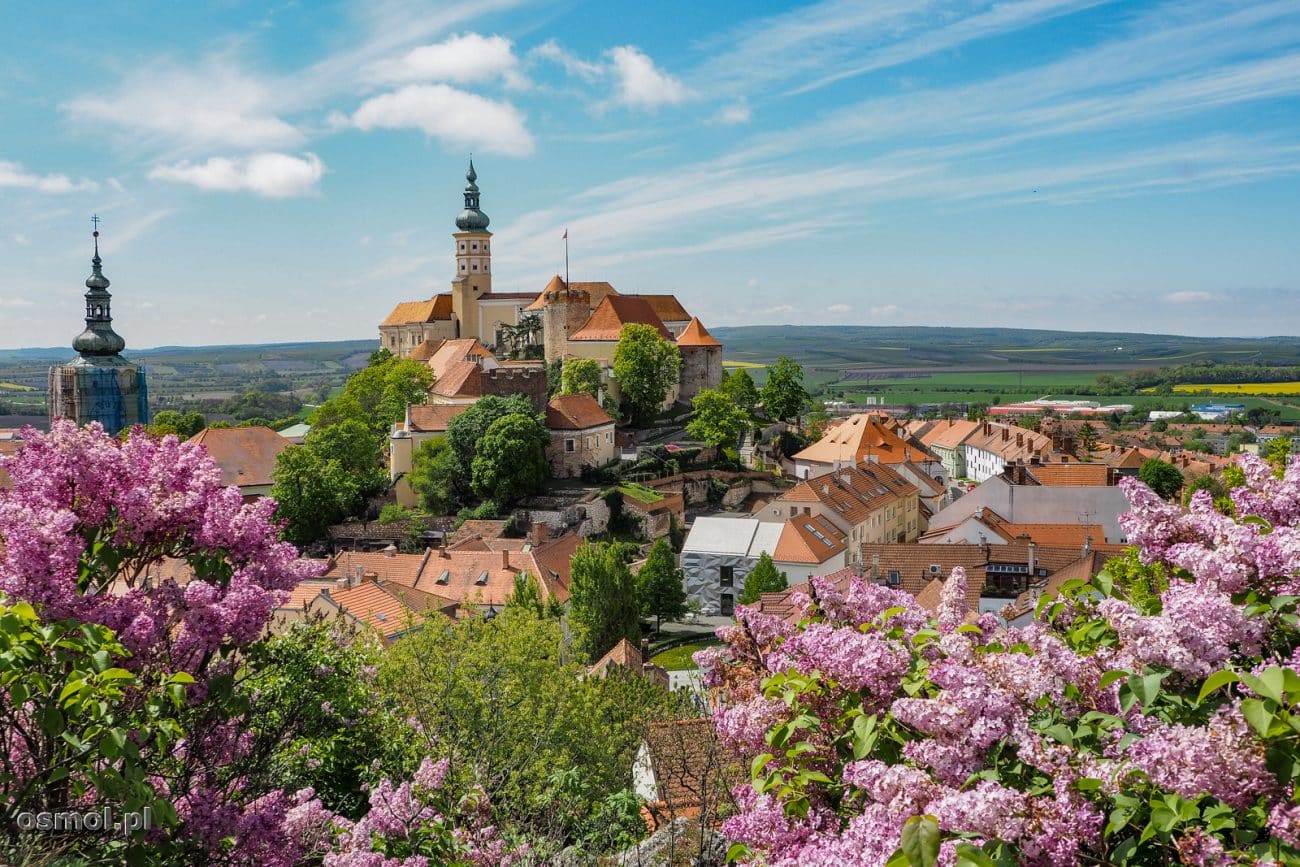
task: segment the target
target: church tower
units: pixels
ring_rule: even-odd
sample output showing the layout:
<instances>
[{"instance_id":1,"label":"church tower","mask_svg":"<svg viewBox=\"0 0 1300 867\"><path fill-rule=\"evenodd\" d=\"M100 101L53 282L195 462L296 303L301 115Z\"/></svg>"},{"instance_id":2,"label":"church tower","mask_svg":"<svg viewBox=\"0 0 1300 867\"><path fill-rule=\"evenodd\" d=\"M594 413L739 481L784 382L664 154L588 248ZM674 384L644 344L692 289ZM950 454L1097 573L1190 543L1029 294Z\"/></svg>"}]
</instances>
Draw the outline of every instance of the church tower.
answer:
<instances>
[{"instance_id":1,"label":"church tower","mask_svg":"<svg viewBox=\"0 0 1300 867\"><path fill-rule=\"evenodd\" d=\"M48 403L51 422L60 418L70 419L81 425L97 420L109 434L114 435L136 424L148 423L149 417L145 369L120 356L126 341L112 328L110 281L104 276L98 248L98 218L94 217L94 255L92 259L92 273L87 279L85 329L74 339L72 346L80 355L66 364L51 366L48 377Z\"/></svg>"},{"instance_id":2,"label":"church tower","mask_svg":"<svg viewBox=\"0 0 1300 867\"><path fill-rule=\"evenodd\" d=\"M456 218L457 232L453 233L455 248L456 274L452 282L453 315L459 325L459 337L473 337L479 334L479 319L478 299L491 292L491 260L489 218L480 208L480 192L476 183L477 175L471 159L466 177L467 184L464 190L464 208Z\"/></svg>"}]
</instances>

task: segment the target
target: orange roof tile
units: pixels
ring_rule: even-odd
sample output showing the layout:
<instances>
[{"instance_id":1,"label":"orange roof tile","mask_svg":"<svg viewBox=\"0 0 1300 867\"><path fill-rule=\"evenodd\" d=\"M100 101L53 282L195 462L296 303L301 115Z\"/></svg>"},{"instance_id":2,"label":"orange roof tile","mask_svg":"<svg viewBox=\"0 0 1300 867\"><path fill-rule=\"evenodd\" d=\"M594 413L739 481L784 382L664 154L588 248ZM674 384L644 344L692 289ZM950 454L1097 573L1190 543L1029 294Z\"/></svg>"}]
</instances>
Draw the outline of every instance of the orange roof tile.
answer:
<instances>
[{"instance_id":1,"label":"orange roof tile","mask_svg":"<svg viewBox=\"0 0 1300 867\"><path fill-rule=\"evenodd\" d=\"M202 445L221 468L223 484L245 487L272 485L277 455L292 444L273 429L263 426L228 428L205 428L188 441Z\"/></svg>"},{"instance_id":2,"label":"orange roof tile","mask_svg":"<svg viewBox=\"0 0 1300 867\"><path fill-rule=\"evenodd\" d=\"M937 422L919 438L921 443L927 447L955 448L959 446L972 434L982 426L979 421L953 420Z\"/></svg>"},{"instance_id":3,"label":"orange roof tile","mask_svg":"<svg viewBox=\"0 0 1300 867\"><path fill-rule=\"evenodd\" d=\"M891 464L912 461L924 463L935 461L931 455L910 445L883 425L880 417L868 413L854 414L825 433L821 439L794 455L794 459L824 464L843 463L864 463Z\"/></svg>"},{"instance_id":4,"label":"orange roof tile","mask_svg":"<svg viewBox=\"0 0 1300 867\"><path fill-rule=\"evenodd\" d=\"M447 430L451 420L469 408L468 404L451 405L447 404L424 404L410 406L411 426L412 432L443 432Z\"/></svg>"},{"instance_id":5,"label":"orange roof tile","mask_svg":"<svg viewBox=\"0 0 1300 867\"><path fill-rule=\"evenodd\" d=\"M546 428L553 430L582 430L612 424L613 420L604 410L591 394L585 392L575 394L557 395L547 404L546 415Z\"/></svg>"},{"instance_id":6,"label":"orange roof tile","mask_svg":"<svg viewBox=\"0 0 1300 867\"><path fill-rule=\"evenodd\" d=\"M567 284L556 274L535 300L524 309L528 311L539 311L545 306L545 296L548 291L554 291L566 288L587 293L591 304L596 305L607 296L620 294L610 283L602 281L572 281Z\"/></svg>"},{"instance_id":7,"label":"orange roof tile","mask_svg":"<svg viewBox=\"0 0 1300 867\"><path fill-rule=\"evenodd\" d=\"M381 323L379 327L396 326L450 319L452 314L452 301L449 293L443 293L424 301L399 302L387 317Z\"/></svg>"},{"instance_id":8,"label":"orange roof tile","mask_svg":"<svg viewBox=\"0 0 1300 867\"><path fill-rule=\"evenodd\" d=\"M677 344L681 346L694 347L722 347L721 343L709 333L697 317L691 317L690 322L677 339Z\"/></svg>"},{"instance_id":9,"label":"orange roof tile","mask_svg":"<svg viewBox=\"0 0 1300 867\"><path fill-rule=\"evenodd\" d=\"M1047 463L1029 467L1029 472L1042 486L1106 486L1112 484L1112 468L1103 463L1072 463Z\"/></svg>"},{"instance_id":10,"label":"orange roof tile","mask_svg":"<svg viewBox=\"0 0 1300 867\"><path fill-rule=\"evenodd\" d=\"M823 563L845 551L847 536L823 516L801 516L788 519L785 523L772 556L775 561L814 564Z\"/></svg>"},{"instance_id":11,"label":"orange roof tile","mask_svg":"<svg viewBox=\"0 0 1300 867\"><path fill-rule=\"evenodd\" d=\"M644 299L662 322L672 322L685 321L692 318L674 295L668 294L651 295L647 294L637 294L629 297L636 297Z\"/></svg>"},{"instance_id":12,"label":"orange roof tile","mask_svg":"<svg viewBox=\"0 0 1300 867\"><path fill-rule=\"evenodd\" d=\"M666 810L672 816L707 805L717 806L727 801L727 794L733 786L748 778L748 765L745 760L726 748L717 737L713 721L708 717L667 722L651 722L646 730L646 743L659 801L651 806Z\"/></svg>"},{"instance_id":13,"label":"orange roof tile","mask_svg":"<svg viewBox=\"0 0 1300 867\"><path fill-rule=\"evenodd\" d=\"M672 340L671 334L646 300L641 297L610 294L599 303L584 326L570 336L569 340L594 341L617 341L625 324L645 324L656 328L664 339Z\"/></svg>"},{"instance_id":14,"label":"orange roof tile","mask_svg":"<svg viewBox=\"0 0 1300 867\"><path fill-rule=\"evenodd\" d=\"M904 497L918 493L917 487L887 465L863 464L802 481L780 497L777 501L802 502L819 501L828 509L842 516L847 523L854 525L859 524L875 511L889 503Z\"/></svg>"},{"instance_id":15,"label":"orange roof tile","mask_svg":"<svg viewBox=\"0 0 1300 867\"><path fill-rule=\"evenodd\" d=\"M482 397L481 369L477 363L470 361L459 361L447 365L436 379L429 393L449 398L456 397Z\"/></svg>"}]
</instances>

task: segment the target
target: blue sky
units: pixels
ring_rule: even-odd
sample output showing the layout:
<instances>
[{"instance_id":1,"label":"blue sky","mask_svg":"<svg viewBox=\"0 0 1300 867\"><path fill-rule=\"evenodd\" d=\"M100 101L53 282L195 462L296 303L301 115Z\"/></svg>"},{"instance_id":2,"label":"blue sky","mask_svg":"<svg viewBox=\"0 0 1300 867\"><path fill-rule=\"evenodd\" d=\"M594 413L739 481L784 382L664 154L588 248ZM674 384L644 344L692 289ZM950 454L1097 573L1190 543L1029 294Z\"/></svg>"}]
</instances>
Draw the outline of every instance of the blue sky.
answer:
<instances>
[{"instance_id":1,"label":"blue sky","mask_svg":"<svg viewBox=\"0 0 1300 867\"><path fill-rule=\"evenodd\" d=\"M1300 334L1300 2L1119 3L1096 0L828 0L819 3L371 2L253 4L230 0L206 3L7 4L0 46L0 346L64 345L78 330L91 212L99 212L118 328L133 346L369 337L393 303L444 290L452 273L450 232L471 150L492 224L498 290L539 290L563 265L562 231L569 228L573 279L608 280L623 291L674 292L709 325L823 323L1005 326L1237 335Z\"/></svg>"}]
</instances>

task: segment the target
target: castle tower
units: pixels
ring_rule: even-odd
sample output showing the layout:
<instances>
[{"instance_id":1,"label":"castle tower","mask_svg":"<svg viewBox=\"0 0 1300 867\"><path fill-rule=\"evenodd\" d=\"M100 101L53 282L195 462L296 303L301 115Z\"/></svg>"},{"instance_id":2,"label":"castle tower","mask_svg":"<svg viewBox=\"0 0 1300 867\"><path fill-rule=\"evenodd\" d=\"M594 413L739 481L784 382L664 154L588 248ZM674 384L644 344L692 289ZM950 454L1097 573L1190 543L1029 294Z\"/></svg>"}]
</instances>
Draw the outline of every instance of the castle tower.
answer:
<instances>
[{"instance_id":1,"label":"castle tower","mask_svg":"<svg viewBox=\"0 0 1300 867\"><path fill-rule=\"evenodd\" d=\"M591 316L590 294L584 289L572 287L557 275L549 283L543 292L543 330L544 358L548 362L567 356L568 336L581 328Z\"/></svg>"},{"instance_id":2,"label":"castle tower","mask_svg":"<svg viewBox=\"0 0 1300 867\"><path fill-rule=\"evenodd\" d=\"M476 184L477 175L471 159L466 176L467 184L464 190L464 208L456 218L457 232L453 234L455 248L456 274L452 282L453 317L459 325L459 336L470 337L478 335L479 328L477 299L491 292L491 258L490 243L491 233L487 231L490 220L480 208L480 191Z\"/></svg>"},{"instance_id":3,"label":"castle tower","mask_svg":"<svg viewBox=\"0 0 1300 867\"><path fill-rule=\"evenodd\" d=\"M68 418L81 425L98 420L108 433L113 435L136 424L148 423L149 417L145 369L120 356L126 342L112 328L110 281L104 276L98 248L99 231L92 232L95 242L91 276L87 278L85 329L74 340L72 346L80 355L66 364L51 366L48 377L48 402L50 419Z\"/></svg>"},{"instance_id":4,"label":"castle tower","mask_svg":"<svg viewBox=\"0 0 1300 867\"><path fill-rule=\"evenodd\" d=\"M691 399L701 391L719 387L722 377L722 344L710 334L697 317L693 317L676 342L682 357L679 398L683 400Z\"/></svg>"}]
</instances>

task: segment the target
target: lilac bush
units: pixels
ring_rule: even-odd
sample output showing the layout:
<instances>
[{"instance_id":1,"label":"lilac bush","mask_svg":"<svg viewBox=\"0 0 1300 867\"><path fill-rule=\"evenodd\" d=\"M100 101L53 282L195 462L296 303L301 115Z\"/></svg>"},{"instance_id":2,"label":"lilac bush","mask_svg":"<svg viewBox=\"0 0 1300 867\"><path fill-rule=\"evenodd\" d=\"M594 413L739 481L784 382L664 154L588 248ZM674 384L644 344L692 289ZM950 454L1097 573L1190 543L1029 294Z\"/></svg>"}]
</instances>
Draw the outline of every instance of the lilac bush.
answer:
<instances>
[{"instance_id":1,"label":"lilac bush","mask_svg":"<svg viewBox=\"0 0 1300 867\"><path fill-rule=\"evenodd\" d=\"M723 826L737 862L774 867L825 865L1024 864L1028 865L1300 863L1300 818L1296 782L1300 775L1300 615L1300 466L1280 476L1258 458L1243 455L1230 516L1217 511L1208 492L1197 492L1186 509L1166 503L1135 479L1122 483L1133 509L1121 519L1137 555L1114 560L1093 580L1068 582L1055 597L1041 601L1035 622L1023 630L1005 630L996 616L965 611L966 575L957 568L947 580L936 617L921 609L909 594L856 580L843 589L817 577L795 601L803 619L794 624L742 607L736 626L719 631L726 644L696 654L721 702L714 716L721 738L752 758L753 781L735 791L743 810Z\"/></svg>"},{"instance_id":2,"label":"lilac bush","mask_svg":"<svg viewBox=\"0 0 1300 867\"><path fill-rule=\"evenodd\" d=\"M37 700L56 695L63 708L79 696L96 696L94 725L113 730L102 741L72 739L71 716L44 709L38 724L5 739L2 803L8 813L31 807L27 794L53 780L89 803L117 803L127 778L135 788L124 810L140 806L145 788L158 827L115 848L113 858L126 862L291 865L308 858L336 865L508 864L510 856L499 835L482 821L481 798L456 796L442 786L445 769L425 763L412 781L395 786L384 779L370 793L370 810L356 823L328 811L309 789L292 796L276 784L273 758L293 732L258 724L257 693L241 686L270 655L258 653L275 609L301 580L321 574L322 564L304 559L281 536L270 498L245 503L237 487L223 487L220 470L202 447L135 429L121 442L106 435L100 426L57 421L48 435L25 430L26 447L3 463L14 484L0 493L0 602L17 603L54 636L82 632L99 643L90 669L71 656L54 673L91 672L34 694L32 684L51 682L49 660L29 653L0 682L0 716L22 723L33 718ZM117 676L121 687L106 693L98 680ZM177 719L163 718L169 701L179 708ZM77 765L63 759L71 743ZM65 655L80 645L61 643ZM113 788L103 782L115 768Z\"/></svg>"}]
</instances>

